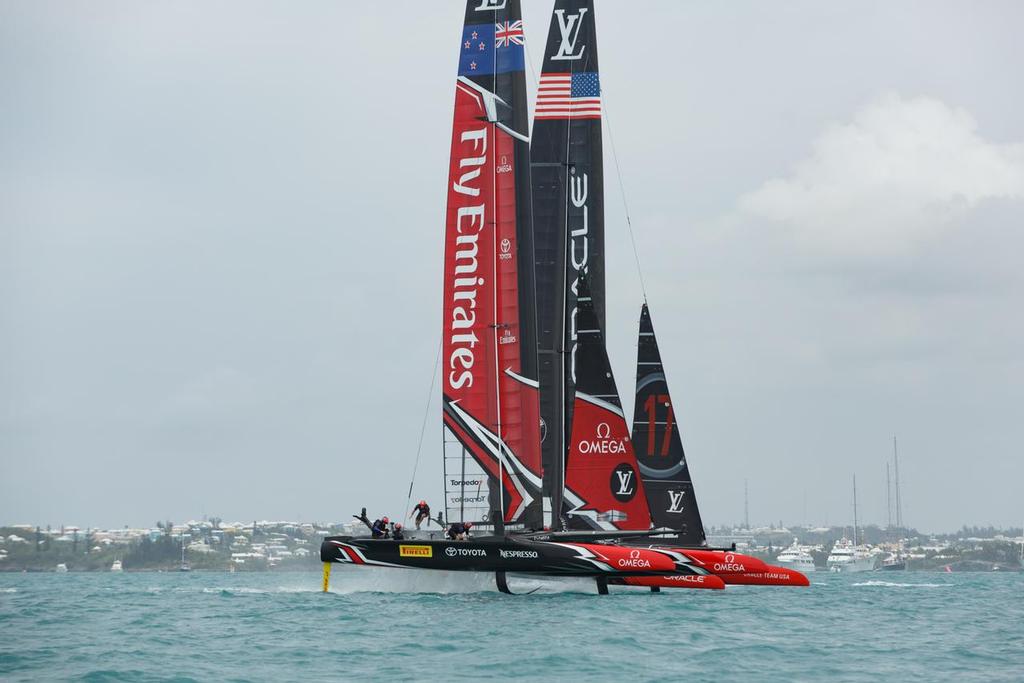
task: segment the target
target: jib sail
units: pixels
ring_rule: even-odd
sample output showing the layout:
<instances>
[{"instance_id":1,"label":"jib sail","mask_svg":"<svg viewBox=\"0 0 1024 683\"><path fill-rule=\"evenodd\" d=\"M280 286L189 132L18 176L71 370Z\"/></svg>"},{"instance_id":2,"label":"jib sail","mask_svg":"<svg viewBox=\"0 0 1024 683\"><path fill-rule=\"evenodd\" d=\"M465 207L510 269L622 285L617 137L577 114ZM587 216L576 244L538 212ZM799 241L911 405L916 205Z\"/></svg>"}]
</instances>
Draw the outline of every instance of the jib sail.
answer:
<instances>
[{"instance_id":1,"label":"jib sail","mask_svg":"<svg viewBox=\"0 0 1024 683\"><path fill-rule=\"evenodd\" d=\"M604 321L604 224L600 86L593 0L556 0L548 34L536 105L531 156L533 183L541 402L545 505L545 521L561 528L557 513L552 520L549 511L561 509L560 497L564 484L565 454L570 434L577 358L577 320L576 301L579 274L585 272L589 277L594 300L595 316L603 330Z\"/></svg>"},{"instance_id":2,"label":"jib sail","mask_svg":"<svg viewBox=\"0 0 1024 683\"><path fill-rule=\"evenodd\" d=\"M578 338L574 408L569 449L567 454L565 490L566 518L570 529L645 530L651 527L650 514L636 459L589 288L589 279L581 276L577 301Z\"/></svg>"},{"instance_id":3,"label":"jib sail","mask_svg":"<svg viewBox=\"0 0 1024 683\"><path fill-rule=\"evenodd\" d=\"M660 353L647 303L642 308L639 329L636 393L632 438L638 460L640 471L654 525L679 530L680 542L689 545L705 545L706 538L681 440L677 416L670 395Z\"/></svg>"},{"instance_id":4,"label":"jib sail","mask_svg":"<svg viewBox=\"0 0 1024 683\"><path fill-rule=\"evenodd\" d=\"M541 511L540 429L538 384L528 122L524 68L523 24L518 0L472 0L467 3L463 33L460 38L445 233L443 347L442 368L446 518L499 525L496 510L506 523L539 526Z\"/></svg>"}]
</instances>

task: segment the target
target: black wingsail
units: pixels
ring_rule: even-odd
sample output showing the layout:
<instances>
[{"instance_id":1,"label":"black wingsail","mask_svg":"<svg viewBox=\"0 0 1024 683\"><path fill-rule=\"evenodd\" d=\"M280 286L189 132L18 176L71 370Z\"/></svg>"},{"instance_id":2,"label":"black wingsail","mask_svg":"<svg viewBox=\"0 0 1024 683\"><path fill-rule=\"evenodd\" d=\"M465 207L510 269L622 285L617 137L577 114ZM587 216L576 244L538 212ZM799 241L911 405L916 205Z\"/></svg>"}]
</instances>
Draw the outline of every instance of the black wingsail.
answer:
<instances>
[{"instance_id":1,"label":"black wingsail","mask_svg":"<svg viewBox=\"0 0 1024 683\"><path fill-rule=\"evenodd\" d=\"M539 372L542 427L542 459L544 471L545 521L561 529L560 515L549 512L562 510L561 493L564 487L565 455L571 433L577 336L576 299L580 272L588 274L597 320L603 330L605 321L604 228L600 84L593 0L555 0L540 79L531 149L538 328Z\"/></svg>"},{"instance_id":2,"label":"black wingsail","mask_svg":"<svg viewBox=\"0 0 1024 683\"><path fill-rule=\"evenodd\" d=\"M680 433L647 303L642 308L639 329L636 393L632 438L654 526L679 530L679 541L685 545L706 545L706 538L681 440Z\"/></svg>"}]
</instances>

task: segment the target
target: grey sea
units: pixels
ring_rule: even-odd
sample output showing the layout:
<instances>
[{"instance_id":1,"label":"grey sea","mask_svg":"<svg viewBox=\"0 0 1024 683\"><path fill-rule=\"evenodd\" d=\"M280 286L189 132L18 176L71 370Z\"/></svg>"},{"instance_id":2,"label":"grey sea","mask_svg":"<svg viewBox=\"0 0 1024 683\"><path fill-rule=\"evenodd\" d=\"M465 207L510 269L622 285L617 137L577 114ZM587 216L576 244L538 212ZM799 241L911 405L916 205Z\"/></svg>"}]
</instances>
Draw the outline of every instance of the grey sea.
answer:
<instances>
[{"instance_id":1,"label":"grey sea","mask_svg":"<svg viewBox=\"0 0 1024 683\"><path fill-rule=\"evenodd\" d=\"M331 593L322 594L318 573L243 573L0 574L0 680L161 681L401 680L496 679L607 681L681 680L698 681L1024 681L1024 574L901 574L814 575L811 588L731 587L724 591L688 590L619 593L599 598L584 581L562 582L528 595L507 596L494 592L485 577L378 569L373 574L334 573ZM527 590L538 587L524 578L512 586Z\"/></svg>"}]
</instances>

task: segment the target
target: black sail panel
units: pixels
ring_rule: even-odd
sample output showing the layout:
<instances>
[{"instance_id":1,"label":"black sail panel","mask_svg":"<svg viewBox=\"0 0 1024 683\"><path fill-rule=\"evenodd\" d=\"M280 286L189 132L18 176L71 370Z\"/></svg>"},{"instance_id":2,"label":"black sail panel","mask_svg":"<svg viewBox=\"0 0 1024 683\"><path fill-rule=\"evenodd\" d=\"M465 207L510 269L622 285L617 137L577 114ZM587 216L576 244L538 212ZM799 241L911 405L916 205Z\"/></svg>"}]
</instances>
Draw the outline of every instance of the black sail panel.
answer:
<instances>
[{"instance_id":1,"label":"black sail panel","mask_svg":"<svg viewBox=\"0 0 1024 683\"><path fill-rule=\"evenodd\" d=\"M549 29L540 81L531 147L539 361L545 497L550 498L550 509L559 510L565 471L565 454L571 433L577 337L576 296L580 272L588 274L598 326L603 329L605 321L604 220L600 84L593 1L589 0L556 0Z\"/></svg>"},{"instance_id":2,"label":"black sail panel","mask_svg":"<svg viewBox=\"0 0 1024 683\"><path fill-rule=\"evenodd\" d=\"M686 545L705 545L706 538L682 444L676 410L670 396L666 377L648 306L644 304L642 309L639 330L636 393L632 438L654 526L679 530L679 540Z\"/></svg>"}]
</instances>

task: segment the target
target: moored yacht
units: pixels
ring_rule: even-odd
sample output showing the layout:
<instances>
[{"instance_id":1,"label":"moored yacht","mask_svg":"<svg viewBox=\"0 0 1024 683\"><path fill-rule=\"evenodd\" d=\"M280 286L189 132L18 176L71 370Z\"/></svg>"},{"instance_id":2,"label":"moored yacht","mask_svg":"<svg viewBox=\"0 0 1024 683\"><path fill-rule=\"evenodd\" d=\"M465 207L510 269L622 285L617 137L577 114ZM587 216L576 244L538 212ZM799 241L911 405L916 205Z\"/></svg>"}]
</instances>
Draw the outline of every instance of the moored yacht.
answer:
<instances>
[{"instance_id":1,"label":"moored yacht","mask_svg":"<svg viewBox=\"0 0 1024 683\"><path fill-rule=\"evenodd\" d=\"M112 564L110 568L110 572L123 572L122 560L115 560Z\"/></svg>"},{"instance_id":2,"label":"moored yacht","mask_svg":"<svg viewBox=\"0 0 1024 683\"><path fill-rule=\"evenodd\" d=\"M906 560L901 552L891 552L882 561L881 565L877 569L881 570L896 571L906 570Z\"/></svg>"},{"instance_id":3,"label":"moored yacht","mask_svg":"<svg viewBox=\"0 0 1024 683\"><path fill-rule=\"evenodd\" d=\"M830 571L844 573L870 571L874 569L875 558L865 546L855 545L850 539L844 538L836 542L827 560L827 566Z\"/></svg>"},{"instance_id":4,"label":"moored yacht","mask_svg":"<svg viewBox=\"0 0 1024 683\"><path fill-rule=\"evenodd\" d=\"M780 566L797 570L801 572L812 572L816 570L813 558L808 550L798 544L798 540L794 538L793 544L789 547L783 550L776 558L776 563Z\"/></svg>"}]
</instances>

